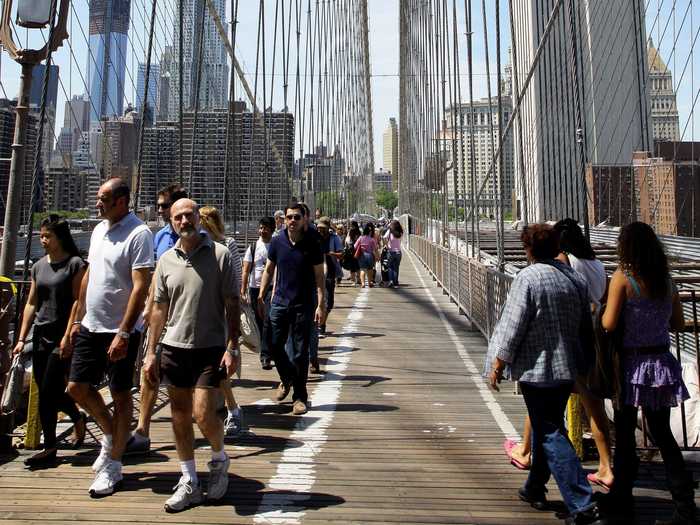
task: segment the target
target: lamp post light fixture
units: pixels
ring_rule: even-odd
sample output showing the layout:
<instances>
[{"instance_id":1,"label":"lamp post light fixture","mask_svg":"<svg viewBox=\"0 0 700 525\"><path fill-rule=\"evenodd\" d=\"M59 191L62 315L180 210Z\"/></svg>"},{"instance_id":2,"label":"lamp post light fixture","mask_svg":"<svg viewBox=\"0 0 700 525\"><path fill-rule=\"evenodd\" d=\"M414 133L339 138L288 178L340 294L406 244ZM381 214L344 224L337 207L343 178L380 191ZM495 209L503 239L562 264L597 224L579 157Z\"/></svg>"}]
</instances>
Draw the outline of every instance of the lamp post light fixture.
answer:
<instances>
[{"instance_id":1,"label":"lamp post light fixture","mask_svg":"<svg viewBox=\"0 0 700 525\"><path fill-rule=\"evenodd\" d=\"M15 23L22 27L35 29L49 27L49 34L46 44L40 49L23 49L14 41L12 32L13 0L4 0L0 25L0 43L12 59L16 61L21 67L19 94L16 109L15 127L7 194L2 243L0 254L0 275L13 278L15 267L16 245L19 225L21 197L25 167L25 149L28 109L33 67L48 58L50 54L57 49L68 36L66 28L70 0L18 0ZM49 63L44 74L49 75ZM60 1L60 9L56 7Z\"/></svg>"}]
</instances>

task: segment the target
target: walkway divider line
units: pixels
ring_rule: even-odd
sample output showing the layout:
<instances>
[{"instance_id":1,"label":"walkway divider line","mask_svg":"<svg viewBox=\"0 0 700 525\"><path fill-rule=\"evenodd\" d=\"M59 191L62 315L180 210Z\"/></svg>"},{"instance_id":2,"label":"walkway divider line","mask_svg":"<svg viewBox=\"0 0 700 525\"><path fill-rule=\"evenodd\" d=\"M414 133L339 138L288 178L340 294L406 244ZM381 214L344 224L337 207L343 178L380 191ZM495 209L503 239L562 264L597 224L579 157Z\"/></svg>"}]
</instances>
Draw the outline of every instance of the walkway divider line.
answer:
<instances>
[{"instance_id":1,"label":"walkway divider line","mask_svg":"<svg viewBox=\"0 0 700 525\"><path fill-rule=\"evenodd\" d=\"M437 301L434 297L414 260L414 254L408 249L409 258L423 287L426 294L434 307L461 359L465 365L468 372L468 376L476 386L485 404L505 437L511 439L520 440L519 434L503 410L478 369L469 353L464 345L442 311Z\"/></svg>"},{"instance_id":2,"label":"walkway divider line","mask_svg":"<svg viewBox=\"0 0 700 525\"><path fill-rule=\"evenodd\" d=\"M278 463L276 474L268 481L267 488L275 491L264 494L254 519L254 523L281 525L298 525L306 512L300 503L309 499L311 490L315 482L315 459L320 453L328 438L327 433L335 414L335 410L342 388L344 373L348 366L353 352L353 340L351 335L344 335L335 347L326 366L326 372L323 379L316 388L310 398L310 409L307 415L299 418L288 440L302 442L301 446L285 449ZM363 310L369 300L368 289L362 289L356 298L342 330L342 334L351 334L357 330L364 315Z\"/></svg>"}]
</instances>

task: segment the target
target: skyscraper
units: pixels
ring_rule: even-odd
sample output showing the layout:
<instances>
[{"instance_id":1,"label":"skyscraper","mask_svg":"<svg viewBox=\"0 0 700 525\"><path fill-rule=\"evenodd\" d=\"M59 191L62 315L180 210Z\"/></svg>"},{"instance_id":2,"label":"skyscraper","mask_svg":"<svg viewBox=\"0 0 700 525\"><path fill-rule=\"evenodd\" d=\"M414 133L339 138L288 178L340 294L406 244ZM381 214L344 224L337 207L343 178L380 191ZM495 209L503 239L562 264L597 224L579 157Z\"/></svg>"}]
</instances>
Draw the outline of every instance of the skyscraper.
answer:
<instances>
[{"instance_id":1,"label":"skyscraper","mask_svg":"<svg viewBox=\"0 0 700 525\"><path fill-rule=\"evenodd\" d=\"M30 105L40 106L43 92L44 78L46 68L46 64L36 64L32 70L32 79L30 95ZM48 107L56 108L57 102L58 77L59 73L59 66L51 64L50 69L49 82L46 102Z\"/></svg>"},{"instance_id":2,"label":"skyscraper","mask_svg":"<svg viewBox=\"0 0 700 525\"><path fill-rule=\"evenodd\" d=\"M185 111L193 109L196 101L196 92L197 74L200 69L199 62L199 33L202 18L204 14L204 30L200 88L198 105L200 109L226 108L228 104L228 69L226 49L206 6L205 0L184 0L184 28L183 35L179 35L179 24L176 24L174 41L178 43L173 50L174 58L170 72L171 78L169 88L169 118L175 120L179 118L179 69L182 65L183 79L183 103ZM213 4L223 23L225 21L225 0L213 0ZM179 62L179 45L183 45L183 64Z\"/></svg>"},{"instance_id":3,"label":"skyscraper","mask_svg":"<svg viewBox=\"0 0 700 525\"><path fill-rule=\"evenodd\" d=\"M152 114L155 114L158 95L158 86L160 78L160 65L152 63L149 76L148 95L148 105ZM146 64L142 63L139 63L138 68L136 92L136 98L134 107L137 112L141 112L145 96L145 88Z\"/></svg>"},{"instance_id":4,"label":"skyscraper","mask_svg":"<svg viewBox=\"0 0 700 525\"><path fill-rule=\"evenodd\" d=\"M123 110L127 47L127 37L130 21L130 10L131 0L89 0L89 33L88 76L88 93L93 105L91 112L90 121L95 122L104 117L122 116Z\"/></svg>"},{"instance_id":5,"label":"skyscraper","mask_svg":"<svg viewBox=\"0 0 700 525\"><path fill-rule=\"evenodd\" d=\"M574 9L560 8L521 103L520 114L522 121L516 119L514 129L517 196L521 212L526 199L529 222L567 218L585 219L584 168L585 164L630 164L634 151L648 150L652 138L646 88L647 69L644 3L640 0L613 3L608 0L583 0L573 3ZM519 81L513 83L513 91L519 93L523 88L551 13L558 0L523 0L514 4L514 31L516 39L513 67L517 67Z\"/></svg>"},{"instance_id":6,"label":"skyscraper","mask_svg":"<svg viewBox=\"0 0 700 525\"><path fill-rule=\"evenodd\" d=\"M391 173L392 185L393 190L398 190L398 130L396 120L395 118L390 118L388 125L383 135L383 169Z\"/></svg>"},{"instance_id":7,"label":"skyscraper","mask_svg":"<svg viewBox=\"0 0 700 525\"><path fill-rule=\"evenodd\" d=\"M653 128L653 136L654 140L680 141L679 116L676 101L676 96L673 86L672 73L662 59L650 38L647 49L649 69L649 99L651 110L651 117Z\"/></svg>"}]
</instances>

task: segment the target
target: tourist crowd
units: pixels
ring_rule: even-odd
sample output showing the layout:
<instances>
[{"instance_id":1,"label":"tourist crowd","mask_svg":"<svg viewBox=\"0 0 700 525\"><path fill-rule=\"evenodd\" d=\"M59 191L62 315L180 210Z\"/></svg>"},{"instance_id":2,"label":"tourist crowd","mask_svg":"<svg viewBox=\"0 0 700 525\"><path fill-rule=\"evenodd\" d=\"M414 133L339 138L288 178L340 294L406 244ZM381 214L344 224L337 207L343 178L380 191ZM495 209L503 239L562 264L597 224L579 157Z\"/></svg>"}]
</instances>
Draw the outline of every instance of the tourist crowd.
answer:
<instances>
[{"instance_id":1,"label":"tourist crowd","mask_svg":"<svg viewBox=\"0 0 700 525\"><path fill-rule=\"evenodd\" d=\"M375 264L381 262L387 286L398 286L402 231L399 222L393 221L382 238L373 225L365 225L365 236L356 235L359 225L353 222L348 231L317 212L314 221L306 204L293 202L272 216L259 218L258 239L245 248L242 259L236 239L226 239L223 217L214 206L199 207L177 183L162 188L157 195L158 213L166 224L155 235L130 209L130 189L124 181L115 177L101 184L95 206L102 221L93 230L86 260L81 257L66 221L52 215L41 222L39 239L46 253L31 269L31 285L13 353L23 353L31 336L34 373L39 389L39 411L43 434L43 450L25 459L25 466L39 470L57 462L57 415L61 411L73 420L72 446L79 448L86 436L86 411L103 432L99 454L92 466L95 476L88 492L92 497L105 497L117 490L122 480L123 455L150 451L150 425L160 385L167 386L176 448L182 474L171 497L165 502L165 511L177 512L198 504L205 499L195 466L193 420L212 448L205 498L216 501L227 493L230 460L224 449L224 437L235 437L245 429L244 415L233 394L231 377L240 369L241 306L252 312L251 321L259 336L260 364L265 371L275 367L280 379L274 398L281 403L292 393L292 415L301 416L309 410L308 373L322 374L318 356L319 339L326 335L326 321L334 306L335 288L343 279L343 268L350 270L353 284L360 274L373 286ZM132 388L138 362L141 370L138 422L131 433L133 413ZM100 390L106 379L113 407L109 408ZM226 418L218 416L225 405Z\"/></svg>"}]
</instances>

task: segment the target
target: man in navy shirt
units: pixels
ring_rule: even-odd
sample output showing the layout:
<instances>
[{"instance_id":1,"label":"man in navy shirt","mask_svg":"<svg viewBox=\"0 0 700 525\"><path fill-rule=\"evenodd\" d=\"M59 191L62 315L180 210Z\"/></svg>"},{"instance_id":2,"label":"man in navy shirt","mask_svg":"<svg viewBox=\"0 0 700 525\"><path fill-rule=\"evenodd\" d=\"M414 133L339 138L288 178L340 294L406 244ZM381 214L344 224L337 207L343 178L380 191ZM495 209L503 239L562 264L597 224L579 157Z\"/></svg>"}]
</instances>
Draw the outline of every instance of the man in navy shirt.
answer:
<instances>
[{"instance_id":1,"label":"man in navy shirt","mask_svg":"<svg viewBox=\"0 0 700 525\"><path fill-rule=\"evenodd\" d=\"M258 308L264 312L264 298L266 290L275 275L275 285L269 314L270 324L270 344L272 356L281 379L276 398L280 402L285 399L293 386L293 415L305 414L308 406L307 382L309 362L309 341L312 323L319 323L325 316L325 280L323 268L323 257L317 231L310 229L304 231L303 225L306 212L301 204L295 203L288 206L285 213L286 229L271 240L268 250L268 260L262 278L258 303ZM293 350L291 360L285 351L287 337L291 336ZM318 305L315 310L314 286L318 297Z\"/></svg>"}]
</instances>

